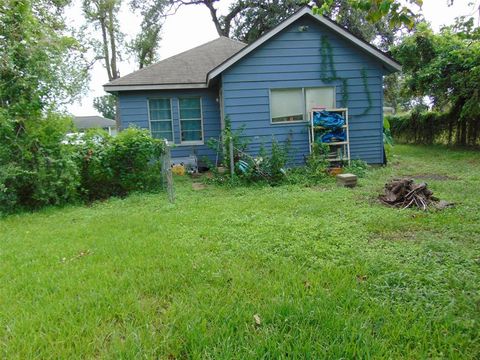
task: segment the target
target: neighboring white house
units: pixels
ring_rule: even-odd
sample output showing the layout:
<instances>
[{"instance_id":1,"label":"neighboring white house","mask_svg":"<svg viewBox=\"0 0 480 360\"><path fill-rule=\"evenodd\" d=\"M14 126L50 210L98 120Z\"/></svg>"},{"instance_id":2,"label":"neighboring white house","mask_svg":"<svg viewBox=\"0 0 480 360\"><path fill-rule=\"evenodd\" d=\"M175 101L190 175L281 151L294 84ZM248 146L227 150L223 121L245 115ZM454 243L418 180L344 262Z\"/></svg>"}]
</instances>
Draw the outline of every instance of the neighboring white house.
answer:
<instances>
[{"instance_id":1,"label":"neighboring white house","mask_svg":"<svg viewBox=\"0 0 480 360\"><path fill-rule=\"evenodd\" d=\"M113 136L117 133L115 120L110 119L99 116L74 116L73 121L76 127L80 132L84 132L89 129L93 129L95 128L102 129L106 131Z\"/></svg>"}]
</instances>

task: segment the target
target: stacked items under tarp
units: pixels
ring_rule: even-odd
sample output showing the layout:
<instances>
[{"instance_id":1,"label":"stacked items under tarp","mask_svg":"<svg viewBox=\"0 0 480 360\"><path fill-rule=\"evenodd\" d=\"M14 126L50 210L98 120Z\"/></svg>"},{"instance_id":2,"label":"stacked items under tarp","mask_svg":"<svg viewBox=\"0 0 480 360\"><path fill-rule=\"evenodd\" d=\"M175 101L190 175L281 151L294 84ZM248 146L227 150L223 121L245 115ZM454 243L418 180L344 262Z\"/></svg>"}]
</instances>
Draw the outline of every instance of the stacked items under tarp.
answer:
<instances>
[{"instance_id":1,"label":"stacked items under tarp","mask_svg":"<svg viewBox=\"0 0 480 360\"><path fill-rule=\"evenodd\" d=\"M324 110L320 111L313 111L313 125L316 127L321 128L325 131L315 132L315 142L330 143L341 142L346 141L347 137L346 132L344 128L346 123L344 117L337 113Z\"/></svg>"}]
</instances>

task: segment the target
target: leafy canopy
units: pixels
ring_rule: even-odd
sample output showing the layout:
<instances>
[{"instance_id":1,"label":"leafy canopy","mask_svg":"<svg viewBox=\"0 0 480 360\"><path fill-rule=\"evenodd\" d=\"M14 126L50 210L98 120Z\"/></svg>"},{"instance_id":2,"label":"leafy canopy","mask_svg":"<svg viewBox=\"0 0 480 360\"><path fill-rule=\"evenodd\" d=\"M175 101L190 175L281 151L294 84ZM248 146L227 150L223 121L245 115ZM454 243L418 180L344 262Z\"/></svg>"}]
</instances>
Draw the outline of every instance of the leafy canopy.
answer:
<instances>
[{"instance_id":1,"label":"leafy canopy","mask_svg":"<svg viewBox=\"0 0 480 360\"><path fill-rule=\"evenodd\" d=\"M88 79L88 63L83 55L85 48L79 40L75 39L63 21L62 13L63 9L70 1L64 0L51 1L45 0L4 0L0 5L0 107L5 109L13 116L28 117L29 114L37 114L43 110L53 109L73 100L82 92Z\"/></svg>"},{"instance_id":2,"label":"leafy canopy","mask_svg":"<svg viewBox=\"0 0 480 360\"><path fill-rule=\"evenodd\" d=\"M353 8L361 10L365 12L365 19L372 23L378 22L383 18L388 17L389 24L393 27L405 25L410 28L414 27L416 14L408 4L413 5L422 6L424 0L408 0L404 1L396 0L347 0L348 4ZM335 4L336 0L322 0L320 6L314 6L314 12L321 14L327 13Z\"/></svg>"},{"instance_id":3,"label":"leafy canopy","mask_svg":"<svg viewBox=\"0 0 480 360\"><path fill-rule=\"evenodd\" d=\"M473 26L473 19L459 18L454 26L442 28L439 34L435 34L426 23L419 25L417 31L412 35L405 38L400 45L393 49L394 56L402 63L406 81L405 85L413 96L431 96L436 107L443 108L457 104L461 106L463 116L480 116L480 100L478 86L480 82L480 29Z\"/></svg>"},{"instance_id":4,"label":"leafy canopy","mask_svg":"<svg viewBox=\"0 0 480 360\"><path fill-rule=\"evenodd\" d=\"M113 95L108 94L103 96L97 97L95 97L93 101L93 107L104 117L110 119L115 119L116 117L116 97Z\"/></svg>"},{"instance_id":5,"label":"leafy canopy","mask_svg":"<svg viewBox=\"0 0 480 360\"><path fill-rule=\"evenodd\" d=\"M345 26L356 35L370 41L377 35L383 36L387 32L388 37L392 37L389 27L393 29L405 26L412 27L416 18L414 8L403 5L400 0L317 0L313 1L303 0L235 0L231 5L226 15L219 15L215 4L221 0L170 0L170 4L175 10L184 5L202 5L208 8L215 26L219 35L238 39L250 43L254 41L303 6L313 3L315 12L326 15L338 21L341 25ZM409 0L410 5L422 5L422 0Z\"/></svg>"},{"instance_id":6,"label":"leafy canopy","mask_svg":"<svg viewBox=\"0 0 480 360\"><path fill-rule=\"evenodd\" d=\"M434 108L452 113L447 121L453 121L449 127L456 126L457 143L462 144L474 144L480 136L480 95L479 91L480 77L480 28L474 26L473 18L467 19L463 17L458 19L455 25L442 28L438 34L434 33L427 23L420 24L415 33L405 38L393 51L394 56L402 63L404 74L404 91L412 97L423 97L427 96L432 99Z\"/></svg>"}]
</instances>

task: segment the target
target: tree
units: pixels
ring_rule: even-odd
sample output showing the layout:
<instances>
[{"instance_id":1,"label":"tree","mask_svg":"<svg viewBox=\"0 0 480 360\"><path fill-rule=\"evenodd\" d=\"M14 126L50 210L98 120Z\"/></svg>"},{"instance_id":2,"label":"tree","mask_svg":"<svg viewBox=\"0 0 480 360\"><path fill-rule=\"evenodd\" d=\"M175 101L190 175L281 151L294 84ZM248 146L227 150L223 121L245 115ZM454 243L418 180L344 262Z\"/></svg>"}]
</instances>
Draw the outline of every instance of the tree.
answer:
<instances>
[{"instance_id":1,"label":"tree","mask_svg":"<svg viewBox=\"0 0 480 360\"><path fill-rule=\"evenodd\" d=\"M234 38L247 43L251 43L284 20L304 5L302 1L295 0L273 1L254 1L248 2L237 1L237 10L243 3L246 7L239 12L233 19L233 32L231 36Z\"/></svg>"},{"instance_id":2,"label":"tree","mask_svg":"<svg viewBox=\"0 0 480 360\"><path fill-rule=\"evenodd\" d=\"M168 4L168 0L155 0L145 1L133 0L130 4L131 9L134 11L139 11L142 17L141 29L133 41L128 45L130 53L135 57L140 69L157 61L158 61L158 49L161 38L161 34L160 34L165 16L164 11Z\"/></svg>"},{"instance_id":3,"label":"tree","mask_svg":"<svg viewBox=\"0 0 480 360\"><path fill-rule=\"evenodd\" d=\"M118 66L121 56L120 50L123 43L123 34L120 30L118 20L118 15L122 0L83 0L83 9L86 19L91 21L95 27L100 29L102 41L99 43L93 40L94 48L99 49L98 58L103 58L109 82L120 77L120 72ZM115 111L117 128L120 128L120 119L118 115L118 111ZM115 97L115 110L119 106L117 97Z\"/></svg>"},{"instance_id":4,"label":"tree","mask_svg":"<svg viewBox=\"0 0 480 360\"><path fill-rule=\"evenodd\" d=\"M371 23L375 23L384 18L388 17L389 22L392 27L401 26L413 27L415 23L416 14L408 4L421 7L423 3L423 0L351 0L347 0L346 3L354 9L360 10L365 12L365 19ZM322 14L328 14L336 5L338 0L322 0L317 2L313 9L315 13Z\"/></svg>"},{"instance_id":5,"label":"tree","mask_svg":"<svg viewBox=\"0 0 480 360\"><path fill-rule=\"evenodd\" d=\"M455 133L457 143L461 145L475 144L480 136L480 94L478 86L480 82L480 27L474 27L473 17L469 19L459 18L455 25L442 28L439 34L435 34L426 23L420 24L414 34L405 38L393 51L396 58L402 63L405 77L404 91L408 92L411 97L431 97L435 109L448 112L451 116L444 118L450 123L446 124L438 124L438 126L447 125L450 140Z\"/></svg>"},{"instance_id":6,"label":"tree","mask_svg":"<svg viewBox=\"0 0 480 360\"><path fill-rule=\"evenodd\" d=\"M121 57L119 49L123 39L123 35L120 30L118 20L118 14L121 4L121 0L83 0L83 11L86 19L94 24L95 27L100 29L102 41L99 45L97 41L94 45L94 49L99 49L99 58L103 58L109 81L113 80L120 77L120 73L118 68L118 64Z\"/></svg>"},{"instance_id":7,"label":"tree","mask_svg":"<svg viewBox=\"0 0 480 360\"><path fill-rule=\"evenodd\" d=\"M243 41L253 41L274 26L280 21L287 17L299 8L309 2L305 0L236 0L230 7L227 15L219 15L215 4L221 0L169 0L171 13L175 13L180 6L197 5L202 5L208 8L213 22L219 36L233 37Z\"/></svg>"},{"instance_id":8,"label":"tree","mask_svg":"<svg viewBox=\"0 0 480 360\"><path fill-rule=\"evenodd\" d=\"M370 37L378 32L380 28L384 30L388 28L385 24L386 19L393 29L403 26L413 26L416 15L410 7L404 6L400 0L317 0L313 1L299 0L236 0L231 6L227 15L218 15L215 5L220 0L169 0L175 12L178 7L186 5L202 5L208 8L217 31L220 36L233 37L250 43L268 31L297 10L308 3L314 3L314 12L328 15L336 20L364 39L367 32L358 29L365 28L367 24L377 32L370 31ZM422 0L407 0L411 4L421 5ZM381 27L377 26L381 23Z\"/></svg>"},{"instance_id":9,"label":"tree","mask_svg":"<svg viewBox=\"0 0 480 360\"><path fill-rule=\"evenodd\" d=\"M66 103L73 101L82 91L85 87L88 79L88 69L90 65L83 55L85 48L70 32L63 21L62 12L68 1L28 0L6 0L0 4L0 107L5 109L10 115L18 120L36 117L44 111L53 110Z\"/></svg>"},{"instance_id":10,"label":"tree","mask_svg":"<svg viewBox=\"0 0 480 360\"><path fill-rule=\"evenodd\" d=\"M93 106L103 117L111 119L116 119L116 96L108 94L100 97L95 97L93 101Z\"/></svg>"},{"instance_id":11,"label":"tree","mask_svg":"<svg viewBox=\"0 0 480 360\"><path fill-rule=\"evenodd\" d=\"M98 49L98 58L103 59L109 82L120 77L120 73L118 65L122 58L122 53L121 51L124 47L124 35L121 30L117 19L122 4L122 0L83 0L83 10L85 17L101 32L101 42L93 40L93 48ZM140 69L156 61L163 15L163 9L167 0L152 0L148 1L132 0L130 6L133 11L140 11L143 18L140 32L126 47L130 54L133 54L139 65ZM115 119L117 123L117 128L120 128L120 120L118 116L118 98L107 96L106 96L94 100L94 107L101 112L106 111L109 115L116 114ZM116 99L115 105L115 109L111 109L113 99Z\"/></svg>"}]
</instances>

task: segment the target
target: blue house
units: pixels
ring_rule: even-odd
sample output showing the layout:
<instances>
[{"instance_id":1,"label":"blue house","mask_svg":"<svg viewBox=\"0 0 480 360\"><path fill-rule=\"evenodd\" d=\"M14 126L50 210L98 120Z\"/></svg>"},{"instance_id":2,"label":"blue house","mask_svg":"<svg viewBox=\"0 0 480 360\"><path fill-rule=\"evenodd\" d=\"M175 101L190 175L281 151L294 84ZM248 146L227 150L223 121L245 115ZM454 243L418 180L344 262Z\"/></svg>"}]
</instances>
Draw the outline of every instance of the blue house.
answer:
<instances>
[{"instance_id":1,"label":"blue house","mask_svg":"<svg viewBox=\"0 0 480 360\"><path fill-rule=\"evenodd\" d=\"M358 38L328 18L313 14L309 7L304 7L250 45L222 37L105 84L105 91L119 95L120 122L123 129L132 125L149 129L154 137L167 139L176 145L172 151L172 157L182 157L194 154L200 158L206 156L214 160L217 153L206 145L210 137L219 140L227 115L233 129L243 129L242 135L249 138L249 153L256 154L263 144L267 149L273 137L279 142L290 141L292 151L290 155L294 164L302 164L309 151L308 117L312 107L348 108L351 157L375 164L383 163L383 76L402 69L398 63L380 50Z\"/></svg>"}]
</instances>

